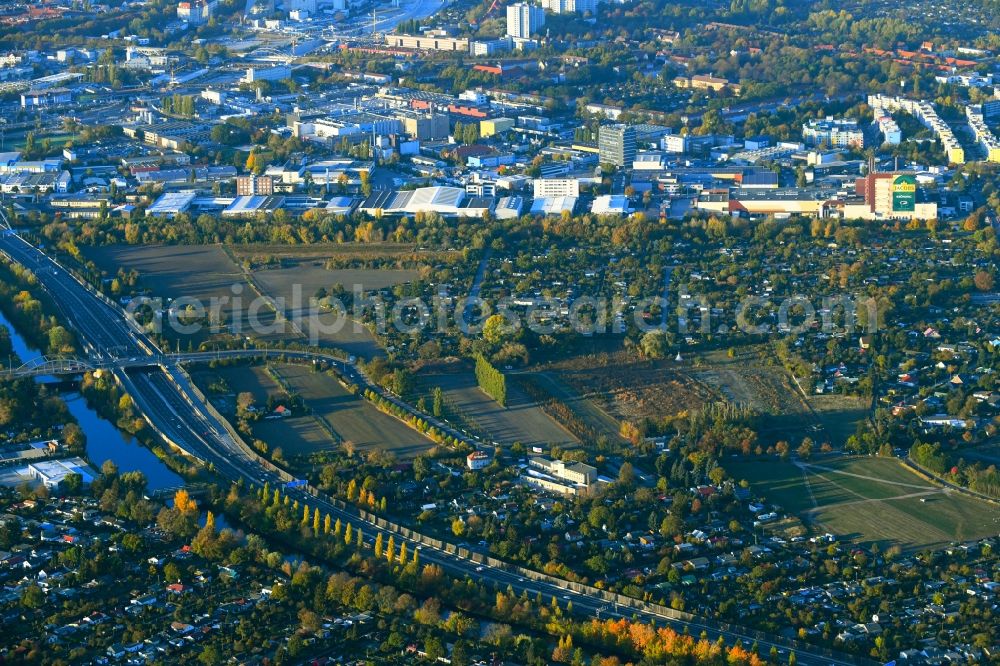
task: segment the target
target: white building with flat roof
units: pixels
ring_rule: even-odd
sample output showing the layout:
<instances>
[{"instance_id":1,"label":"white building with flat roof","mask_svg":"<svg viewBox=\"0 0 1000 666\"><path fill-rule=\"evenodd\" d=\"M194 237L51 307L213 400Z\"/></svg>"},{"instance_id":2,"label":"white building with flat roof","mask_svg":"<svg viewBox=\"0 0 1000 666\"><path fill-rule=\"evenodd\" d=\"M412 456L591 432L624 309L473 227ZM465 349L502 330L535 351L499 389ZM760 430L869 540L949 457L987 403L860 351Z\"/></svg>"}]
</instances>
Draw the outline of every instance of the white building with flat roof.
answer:
<instances>
[{"instance_id":1,"label":"white building with flat roof","mask_svg":"<svg viewBox=\"0 0 1000 666\"><path fill-rule=\"evenodd\" d=\"M634 211L627 197L620 195L603 195L595 198L591 207L591 212L597 215L626 215Z\"/></svg>"},{"instance_id":2,"label":"white building with flat roof","mask_svg":"<svg viewBox=\"0 0 1000 666\"><path fill-rule=\"evenodd\" d=\"M28 464L28 472L31 477L40 481L48 488L54 489L71 474L79 474L83 483L89 485L97 475L82 458L75 457L70 459L42 461Z\"/></svg>"},{"instance_id":3,"label":"white building with flat roof","mask_svg":"<svg viewBox=\"0 0 1000 666\"><path fill-rule=\"evenodd\" d=\"M193 190L184 190L186 191L170 192L162 194L146 211L147 215L171 217L189 210L197 195L197 192Z\"/></svg>"},{"instance_id":4,"label":"white building with flat roof","mask_svg":"<svg viewBox=\"0 0 1000 666\"><path fill-rule=\"evenodd\" d=\"M534 198L530 211L532 215L560 215L564 212L573 213L579 198L570 196L553 196L549 197Z\"/></svg>"},{"instance_id":5,"label":"white building with flat roof","mask_svg":"<svg viewBox=\"0 0 1000 666\"><path fill-rule=\"evenodd\" d=\"M577 12L582 14L589 12L595 16L597 12L598 0L542 0L542 8L557 14Z\"/></svg>"},{"instance_id":6,"label":"white building with flat roof","mask_svg":"<svg viewBox=\"0 0 1000 666\"><path fill-rule=\"evenodd\" d=\"M292 68L285 66L276 66L268 68L257 68L251 67L247 69L243 82L250 83L257 81L275 81L287 79L291 77Z\"/></svg>"},{"instance_id":7,"label":"white building with flat roof","mask_svg":"<svg viewBox=\"0 0 1000 666\"><path fill-rule=\"evenodd\" d=\"M530 457L528 463L528 468L521 478L527 483L546 490L566 495L574 495L584 493L598 480L596 468L580 462L558 460L542 457Z\"/></svg>"},{"instance_id":8,"label":"white building with flat roof","mask_svg":"<svg viewBox=\"0 0 1000 666\"><path fill-rule=\"evenodd\" d=\"M837 147L846 147L863 148L865 140L864 133L857 120L849 118L836 118L828 116L824 119L813 119L803 125L803 140L808 145L816 145L825 144Z\"/></svg>"}]
</instances>

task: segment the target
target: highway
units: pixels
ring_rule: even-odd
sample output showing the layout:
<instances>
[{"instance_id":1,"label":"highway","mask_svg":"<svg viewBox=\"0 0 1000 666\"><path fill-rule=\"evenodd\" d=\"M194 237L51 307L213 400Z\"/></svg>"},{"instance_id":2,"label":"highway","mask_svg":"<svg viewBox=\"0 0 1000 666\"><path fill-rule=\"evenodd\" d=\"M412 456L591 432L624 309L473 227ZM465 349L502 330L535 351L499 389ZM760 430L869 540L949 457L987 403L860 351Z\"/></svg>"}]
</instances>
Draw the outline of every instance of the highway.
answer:
<instances>
[{"instance_id":1,"label":"highway","mask_svg":"<svg viewBox=\"0 0 1000 666\"><path fill-rule=\"evenodd\" d=\"M275 488L289 479L250 450L210 406L204 403L179 363L262 354L257 350L165 355L114 305L10 229L0 232L0 253L31 269L62 310L95 365L123 358L127 362L111 370L153 428L160 433L165 440L201 460L227 481L242 480L257 487L268 481ZM704 630L712 640L722 635L728 644L740 639L748 646L756 640L765 656L772 646L786 654L794 648L798 663L812 666L849 663L866 664L867 660L850 658L807 645L687 615L680 619L673 611L616 595L578 585L576 591L569 589L570 583L463 550L428 544L429 539L400 526L376 526L374 517L361 515L359 511L311 489L287 488L285 493L307 505L363 528L366 544L371 544L379 532L407 545L409 552L419 548L421 562L438 564L449 573L535 596L539 592L547 600L554 597L563 605L572 600L575 615L606 617L632 617L699 636ZM413 407L371 385L353 364L338 358L310 352L281 350L280 355L299 360L323 360L334 364L347 380L372 389L410 411ZM434 424L471 442L469 437L430 417Z\"/></svg>"}]
</instances>

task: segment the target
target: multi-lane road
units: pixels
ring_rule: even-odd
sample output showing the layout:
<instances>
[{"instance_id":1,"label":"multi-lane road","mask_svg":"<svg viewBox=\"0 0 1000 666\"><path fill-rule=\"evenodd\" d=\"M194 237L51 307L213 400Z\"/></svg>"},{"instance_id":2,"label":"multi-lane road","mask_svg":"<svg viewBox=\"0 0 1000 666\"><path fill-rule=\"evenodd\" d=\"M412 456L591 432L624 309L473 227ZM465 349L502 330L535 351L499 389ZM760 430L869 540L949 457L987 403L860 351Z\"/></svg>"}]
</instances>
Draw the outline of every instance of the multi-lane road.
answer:
<instances>
[{"instance_id":1,"label":"multi-lane road","mask_svg":"<svg viewBox=\"0 0 1000 666\"><path fill-rule=\"evenodd\" d=\"M54 297L94 365L110 365L118 380L153 427L165 440L207 463L221 478L259 486L268 481L275 487L288 479L247 448L201 397L179 365L183 361L205 360L213 354L165 355L115 305L98 294L40 250L9 229L0 233L0 253L33 271L41 285ZM784 653L794 650L799 663L810 665L868 662L742 628L720 625L710 620L691 617L679 619L639 601L620 597L613 604L592 588L571 590L569 583L500 562L489 562L482 556L429 545L426 539L397 526L377 526L373 520L362 518L358 512L319 493L291 487L285 491L303 503L363 528L368 544L381 532L407 544L409 551L419 547L421 562L438 564L452 575L467 576L480 582L558 599L564 605L571 600L576 614L601 617L632 617L698 635L704 631L713 639L721 635L727 642L744 641L747 645L756 641L765 655L772 647ZM334 364L347 380L374 389L355 366L341 359L309 352L281 351L284 356L301 360L323 360ZM468 436L438 422L439 427L468 441ZM261 354L257 351L222 352L226 356ZM413 409L392 395L382 394L407 409Z\"/></svg>"}]
</instances>

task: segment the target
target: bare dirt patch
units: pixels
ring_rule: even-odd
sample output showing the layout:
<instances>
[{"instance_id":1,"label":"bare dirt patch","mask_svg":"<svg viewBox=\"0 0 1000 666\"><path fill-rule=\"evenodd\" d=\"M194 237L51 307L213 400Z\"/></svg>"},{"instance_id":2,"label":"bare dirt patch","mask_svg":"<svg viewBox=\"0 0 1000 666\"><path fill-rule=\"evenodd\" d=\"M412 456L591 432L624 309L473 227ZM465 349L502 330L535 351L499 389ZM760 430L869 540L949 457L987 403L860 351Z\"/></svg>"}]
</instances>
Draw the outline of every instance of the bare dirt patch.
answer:
<instances>
[{"instance_id":1,"label":"bare dirt patch","mask_svg":"<svg viewBox=\"0 0 1000 666\"><path fill-rule=\"evenodd\" d=\"M313 371L310 366L290 364L277 367L277 371L291 389L303 399L314 417L323 421L334 433L342 446L349 444L357 452L363 454L373 450L386 452L402 460L408 460L425 453L435 446L433 442L398 419L381 412L368 402L348 392L333 375Z\"/></svg>"},{"instance_id":2,"label":"bare dirt patch","mask_svg":"<svg viewBox=\"0 0 1000 666\"><path fill-rule=\"evenodd\" d=\"M695 411L720 398L719 393L697 377L688 364L667 360L639 360L626 351L575 358L555 364L548 372L582 396L593 400L615 418L631 422L638 422L647 418L659 419L688 411Z\"/></svg>"}]
</instances>

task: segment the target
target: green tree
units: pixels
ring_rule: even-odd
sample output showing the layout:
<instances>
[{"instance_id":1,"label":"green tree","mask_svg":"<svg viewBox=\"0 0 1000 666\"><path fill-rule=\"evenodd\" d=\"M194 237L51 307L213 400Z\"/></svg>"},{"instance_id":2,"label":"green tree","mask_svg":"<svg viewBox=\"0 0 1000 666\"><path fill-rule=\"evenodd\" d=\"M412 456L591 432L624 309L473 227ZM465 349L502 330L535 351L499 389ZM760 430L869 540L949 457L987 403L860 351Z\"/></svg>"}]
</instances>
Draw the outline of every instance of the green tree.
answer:
<instances>
[{"instance_id":1,"label":"green tree","mask_svg":"<svg viewBox=\"0 0 1000 666\"><path fill-rule=\"evenodd\" d=\"M435 387L433 394L433 399L432 414L439 419L442 415L443 409L443 392L441 387Z\"/></svg>"},{"instance_id":2,"label":"green tree","mask_svg":"<svg viewBox=\"0 0 1000 666\"><path fill-rule=\"evenodd\" d=\"M43 607L45 600L45 594L40 586L32 584L25 587L21 595L20 601L23 606L30 609L37 609Z\"/></svg>"},{"instance_id":3,"label":"green tree","mask_svg":"<svg viewBox=\"0 0 1000 666\"><path fill-rule=\"evenodd\" d=\"M665 331L655 330L646 332L640 340L640 348L644 356L651 359L661 359L665 357L668 351L669 344Z\"/></svg>"}]
</instances>

